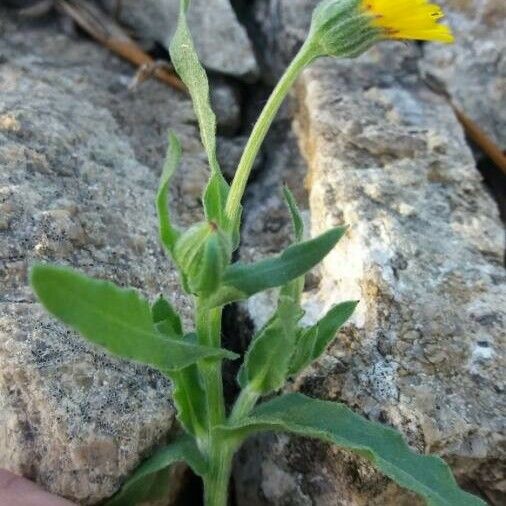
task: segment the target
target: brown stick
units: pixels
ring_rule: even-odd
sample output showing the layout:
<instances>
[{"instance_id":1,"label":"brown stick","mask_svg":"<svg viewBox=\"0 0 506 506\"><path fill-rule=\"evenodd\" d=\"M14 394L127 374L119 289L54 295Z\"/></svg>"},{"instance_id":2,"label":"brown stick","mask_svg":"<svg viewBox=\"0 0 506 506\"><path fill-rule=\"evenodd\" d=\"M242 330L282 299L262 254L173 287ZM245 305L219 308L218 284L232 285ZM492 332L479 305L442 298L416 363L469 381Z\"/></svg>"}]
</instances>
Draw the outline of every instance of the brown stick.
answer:
<instances>
[{"instance_id":1,"label":"brown stick","mask_svg":"<svg viewBox=\"0 0 506 506\"><path fill-rule=\"evenodd\" d=\"M459 109L450 101L451 106L469 138L502 170L505 175L506 173L506 156L503 152L480 127L463 112Z\"/></svg>"},{"instance_id":2,"label":"brown stick","mask_svg":"<svg viewBox=\"0 0 506 506\"><path fill-rule=\"evenodd\" d=\"M74 0L57 0L57 5L65 14L69 16L85 31L96 40L119 56L139 67L143 65L154 63L154 59L148 54L134 41L128 36L122 28L104 13L94 6L88 3L85 3ZM153 72L154 76L161 81L174 88L181 91L186 92L187 90L183 82L173 73L163 68L156 68Z\"/></svg>"}]
</instances>

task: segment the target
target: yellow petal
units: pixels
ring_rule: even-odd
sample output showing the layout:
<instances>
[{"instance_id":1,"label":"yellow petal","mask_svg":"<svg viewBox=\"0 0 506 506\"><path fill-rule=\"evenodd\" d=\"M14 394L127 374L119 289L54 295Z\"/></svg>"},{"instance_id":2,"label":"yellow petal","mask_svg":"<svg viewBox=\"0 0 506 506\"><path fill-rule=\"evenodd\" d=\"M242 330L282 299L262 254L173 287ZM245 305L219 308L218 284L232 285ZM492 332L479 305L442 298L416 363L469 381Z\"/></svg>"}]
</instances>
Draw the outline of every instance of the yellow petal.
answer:
<instances>
[{"instance_id":1,"label":"yellow petal","mask_svg":"<svg viewBox=\"0 0 506 506\"><path fill-rule=\"evenodd\" d=\"M370 15L372 24L383 32L385 38L396 39L406 39L435 41L449 43L454 41L453 35L449 27L438 22L444 15L442 9L438 6L425 0L361 0L361 9Z\"/></svg>"}]
</instances>

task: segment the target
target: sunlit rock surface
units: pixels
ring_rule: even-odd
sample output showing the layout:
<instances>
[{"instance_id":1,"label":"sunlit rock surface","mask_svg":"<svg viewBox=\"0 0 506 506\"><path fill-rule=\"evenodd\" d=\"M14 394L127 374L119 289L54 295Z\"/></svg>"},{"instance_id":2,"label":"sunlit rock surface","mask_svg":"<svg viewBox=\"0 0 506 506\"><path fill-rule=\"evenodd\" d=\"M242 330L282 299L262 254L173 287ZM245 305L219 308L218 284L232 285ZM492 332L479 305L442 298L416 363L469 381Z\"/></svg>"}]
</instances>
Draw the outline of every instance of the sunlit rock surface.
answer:
<instances>
[{"instance_id":1,"label":"sunlit rock surface","mask_svg":"<svg viewBox=\"0 0 506 506\"><path fill-rule=\"evenodd\" d=\"M296 91L295 130L308 167L307 184L313 235L345 222L351 230L319 269L319 281L311 278L306 299L307 321L313 321L335 302L356 298L362 300L354 318L325 356L289 387L312 396L341 401L370 418L397 427L417 451L438 453L448 461L461 484L496 505L504 500L504 327L506 320L506 277L504 269L504 231L495 202L486 191L461 128L448 104L424 85L418 69L425 49L386 42L354 62L323 61L303 74ZM267 436L250 441L237 459L236 472L237 497L241 505L391 505L416 504L417 499L393 485L363 460L329 446L285 436ZM266 300L248 308L255 323L262 324L272 309L272 301ZM277 1L256 3L268 12L296 9L295 3ZM291 51L282 40L266 59L280 62ZM282 27L287 33L304 24L305 2L296 24ZM284 18L264 17L265 26ZM267 247L258 233L258 247L265 252ZM254 245L254 232L248 243Z\"/></svg>"},{"instance_id":2,"label":"sunlit rock surface","mask_svg":"<svg viewBox=\"0 0 506 506\"><path fill-rule=\"evenodd\" d=\"M200 194L207 170L201 155L189 100L161 84L150 82L134 93L127 91L132 70L93 43L63 36L55 22L47 21L22 23L0 8L0 246L0 465L35 480L48 490L82 504L94 504L115 492L125 478L154 447L170 439L173 432L175 412L170 399L171 384L154 370L110 357L51 319L36 302L27 281L29 267L35 262L51 262L74 266L87 274L137 288L152 299L162 292L188 317L190 304L178 289L177 277L158 245L157 224L153 201L169 123L180 132L186 152L184 184L180 177L175 180L174 207L181 221L190 221L198 212ZM185 193L185 202L177 196Z\"/></svg>"},{"instance_id":3,"label":"sunlit rock surface","mask_svg":"<svg viewBox=\"0 0 506 506\"><path fill-rule=\"evenodd\" d=\"M502 0L444 0L440 2L448 12L448 21L455 33L456 43L452 45L425 45L424 56L419 65L423 72L436 77L446 88L458 106L470 117L502 148L506 148L506 109L504 105L506 101L506 39L504 35L506 20L506 3Z\"/></svg>"}]
</instances>

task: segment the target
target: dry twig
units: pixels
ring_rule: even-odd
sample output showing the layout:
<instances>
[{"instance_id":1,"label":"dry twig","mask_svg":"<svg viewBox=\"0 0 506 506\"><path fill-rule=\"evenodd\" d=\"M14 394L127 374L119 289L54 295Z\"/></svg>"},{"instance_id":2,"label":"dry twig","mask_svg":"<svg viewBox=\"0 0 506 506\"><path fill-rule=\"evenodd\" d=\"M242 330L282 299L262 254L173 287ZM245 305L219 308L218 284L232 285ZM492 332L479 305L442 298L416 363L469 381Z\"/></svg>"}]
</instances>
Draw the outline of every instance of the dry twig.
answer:
<instances>
[{"instance_id":1,"label":"dry twig","mask_svg":"<svg viewBox=\"0 0 506 506\"><path fill-rule=\"evenodd\" d=\"M80 0L42 0L33 6L21 11L22 15L35 17L44 15L54 8L69 17L83 30L98 42L126 60L139 67L139 71L133 83L138 83L152 76L178 90L187 92L183 83L168 66L163 66L158 63L137 44L115 20L110 17L96 6L91 3ZM118 15L122 4L118 2L116 15Z\"/></svg>"}]
</instances>

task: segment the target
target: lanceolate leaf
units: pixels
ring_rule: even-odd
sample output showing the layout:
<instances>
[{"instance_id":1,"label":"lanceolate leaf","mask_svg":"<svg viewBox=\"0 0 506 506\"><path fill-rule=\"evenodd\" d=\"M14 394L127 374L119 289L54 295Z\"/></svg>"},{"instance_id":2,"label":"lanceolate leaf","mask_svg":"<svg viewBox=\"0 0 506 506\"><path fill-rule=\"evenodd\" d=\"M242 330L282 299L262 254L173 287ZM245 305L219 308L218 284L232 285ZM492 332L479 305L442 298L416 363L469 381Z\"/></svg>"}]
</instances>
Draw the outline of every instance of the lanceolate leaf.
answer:
<instances>
[{"instance_id":1,"label":"lanceolate leaf","mask_svg":"<svg viewBox=\"0 0 506 506\"><path fill-rule=\"evenodd\" d=\"M170 184L170 180L180 162L181 154L181 146L177 137L171 132L169 132L168 139L169 143L163 170L156 200L156 204L159 221L159 231L161 242L168 252L172 252L175 243L181 232L175 228L171 222L170 213L168 203L168 196Z\"/></svg>"},{"instance_id":2,"label":"lanceolate leaf","mask_svg":"<svg viewBox=\"0 0 506 506\"><path fill-rule=\"evenodd\" d=\"M171 465L177 462L186 462L193 470L197 474L201 476L206 473L206 463L192 438L188 436L182 436L166 447L160 449L144 462L137 469L124 484L119 492L108 501L105 506L134 506L152 502L167 496L170 484L169 474Z\"/></svg>"},{"instance_id":3,"label":"lanceolate leaf","mask_svg":"<svg viewBox=\"0 0 506 506\"><path fill-rule=\"evenodd\" d=\"M179 315L170 303L161 295L152 306L152 320L155 325L164 322L168 325L171 330L171 336L175 334L176 335L183 336L183 329L181 319Z\"/></svg>"},{"instance_id":4,"label":"lanceolate leaf","mask_svg":"<svg viewBox=\"0 0 506 506\"><path fill-rule=\"evenodd\" d=\"M209 306L216 306L247 298L266 289L282 286L303 275L320 262L332 249L345 233L347 227L338 227L328 231L316 238L290 246L280 255L273 258L260 261L250 264L237 263L227 268L223 277L221 288L209 300Z\"/></svg>"},{"instance_id":5,"label":"lanceolate leaf","mask_svg":"<svg viewBox=\"0 0 506 506\"><path fill-rule=\"evenodd\" d=\"M290 211L295 238L295 243L299 243L302 241L304 230L303 220L294 197L289 189L286 185L283 189L285 200ZM291 281L282 287L281 291L281 295L291 297L296 302L300 303L301 296L304 288L305 280L305 274Z\"/></svg>"},{"instance_id":6,"label":"lanceolate leaf","mask_svg":"<svg viewBox=\"0 0 506 506\"><path fill-rule=\"evenodd\" d=\"M359 301L348 301L343 303L335 305L316 325L318 330L317 337L313 353L313 359L317 359L325 350L328 345L334 338L339 329L352 315Z\"/></svg>"},{"instance_id":7,"label":"lanceolate leaf","mask_svg":"<svg viewBox=\"0 0 506 506\"><path fill-rule=\"evenodd\" d=\"M176 31L170 43L169 49L172 63L180 77L188 88L193 104L199 125L202 141L206 151L212 171L219 171L216 153L216 118L210 104L209 93L209 83L204 69L199 61L187 23L186 14L190 4L190 0L181 0L179 16Z\"/></svg>"},{"instance_id":8,"label":"lanceolate leaf","mask_svg":"<svg viewBox=\"0 0 506 506\"><path fill-rule=\"evenodd\" d=\"M283 191L285 200L289 209L291 216L294 229L295 238L295 242L299 242L302 240L304 231L304 223L299 209L296 201L292 193L288 187L284 185Z\"/></svg>"},{"instance_id":9,"label":"lanceolate leaf","mask_svg":"<svg viewBox=\"0 0 506 506\"><path fill-rule=\"evenodd\" d=\"M299 372L321 356L327 347L334 338L339 329L349 318L353 313L358 303L357 301L348 301L334 306L316 325L301 330L299 334L290 366L290 374L295 374Z\"/></svg>"},{"instance_id":10,"label":"lanceolate leaf","mask_svg":"<svg viewBox=\"0 0 506 506\"><path fill-rule=\"evenodd\" d=\"M259 431L272 431L289 432L304 436L317 438L351 450L368 459L382 472L400 485L423 496L431 506L486 506L485 502L459 488L447 465L438 457L417 454L408 447L399 433L392 429L359 416L342 404L312 399L300 394L288 394L257 406L249 417L221 430L229 433L231 437L244 437Z\"/></svg>"},{"instance_id":11,"label":"lanceolate leaf","mask_svg":"<svg viewBox=\"0 0 506 506\"><path fill-rule=\"evenodd\" d=\"M246 354L244 362L238 377L239 383L243 389L248 383L250 388L258 394L264 395L282 387L286 381L291 353L295 345L296 333L296 325L302 314L298 305L293 299L286 297L280 297L278 308L274 316L253 340Z\"/></svg>"},{"instance_id":12,"label":"lanceolate leaf","mask_svg":"<svg viewBox=\"0 0 506 506\"><path fill-rule=\"evenodd\" d=\"M198 368L196 364L192 364L178 371L173 370L168 373L174 384L173 393L173 399L177 409L177 416L180 423L188 432L196 437L200 437L204 433L207 416L207 410L205 394L201 384ZM173 314L174 310L166 300L160 297L154 305L152 309L153 321L162 334L170 338L174 337L185 341L191 344L197 344L197 338L195 334L190 334L183 336L181 332L174 333L174 327L175 327ZM179 320L179 326L181 329L181 323Z\"/></svg>"},{"instance_id":13,"label":"lanceolate leaf","mask_svg":"<svg viewBox=\"0 0 506 506\"><path fill-rule=\"evenodd\" d=\"M193 364L181 370L172 372L171 377L174 383L173 398L175 404L177 408L177 415L178 419L184 428L191 434L198 438L203 436L207 422L207 409L205 392L202 386L197 364Z\"/></svg>"},{"instance_id":14,"label":"lanceolate leaf","mask_svg":"<svg viewBox=\"0 0 506 506\"><path fill-rule=\"evenodd\" d=\"M216 154L216 118L210 104L209 93L209 83L204 69L199 61L187 23L186 14L190 4L189 0L181 0L179 17L176 31L171 41L169 49L172 62L177 72L189 90L200 129L202 142L207 154L211 170L211 178L204 193L204 205L207 221L216 221L223 229L228 229L224 220L224 210L229 188L221 173Z\"/></svg>"},{"instance_id":15,"label":"lanceolate leaf","mask_svg":"<svg viewBox=\"0 0 506 506\"><path fill-rule=\"evenodd\" d=\"M162 336L154 327L149 303L134 290L121 288L110 282L97 280L90 278L70 269L47 265L36 265L31 272L31 283L40 301L48 311L61 321L79 332L91 342L101 346L120 357L130 359L150 365L164 371L181 369L203 358L235 358L236 355L225 350L195 345Z\"/></svg>"}]
</instances>

